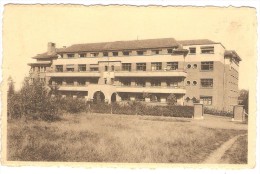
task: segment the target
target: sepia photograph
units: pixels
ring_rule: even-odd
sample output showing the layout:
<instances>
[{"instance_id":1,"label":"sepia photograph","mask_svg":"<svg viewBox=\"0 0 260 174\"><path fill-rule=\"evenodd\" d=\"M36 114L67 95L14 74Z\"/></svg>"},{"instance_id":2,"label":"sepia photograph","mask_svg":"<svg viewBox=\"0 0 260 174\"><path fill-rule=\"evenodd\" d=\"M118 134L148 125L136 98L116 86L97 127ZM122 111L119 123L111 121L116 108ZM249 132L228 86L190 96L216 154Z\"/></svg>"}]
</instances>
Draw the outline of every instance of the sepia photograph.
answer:
<instances>
[{"instance_id":1,"label":"sepia photograph","mask_svg":"<svg viewBox=\"0 0 260 174\"><path fill-rule=\"evenodd\" d=\"M3 59L2 71L3 75L2 90L2 158L5 164L17 165L40 164L63 164L67 165L79 163L83 165L105 165L109 166L126 165L147 167L185 165L204 167L208 166L251 168L255 165L256 117L257 27L256 9L248 7L195 7L175 6L163 7L159 6L101 5L86 6L82 5L36 4L38 5L5 4L3 15Z\"/></svg>"}]
</instances>

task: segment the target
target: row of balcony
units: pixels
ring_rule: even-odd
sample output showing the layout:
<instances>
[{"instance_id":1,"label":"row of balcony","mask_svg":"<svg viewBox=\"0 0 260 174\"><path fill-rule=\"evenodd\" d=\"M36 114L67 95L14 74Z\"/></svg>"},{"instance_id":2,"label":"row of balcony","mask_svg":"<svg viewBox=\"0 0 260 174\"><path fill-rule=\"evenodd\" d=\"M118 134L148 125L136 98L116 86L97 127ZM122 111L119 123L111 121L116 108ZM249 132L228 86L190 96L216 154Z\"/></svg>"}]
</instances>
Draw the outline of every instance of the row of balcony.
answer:
<instances>
[{"instance_id":1,"label":"row of balcony","mask_svg":"<svg viewBox=\"0 0 260 174\"><path fill-rule=\"evenodd\" d=\"M106 72L105 70L105 73L109 73L116 77L163 77L186 77L187 75L187 74L183 69L180 69L176 70L163 70L145 71L118 71ZM101 72L97 71L67 71L63 72L51 71L53 72L48 72L47 71L46 76L53 77L99 77L101 76Z\"/></svg>"},{"instance_id":2,"label":"row of balcony","mask_svg":"<svg viewBox=\"0 0 260 174\"><path fill-rule=\"evenodd\" d=\"M178 86L174 87L170 86L151 86L147 87L137 86L127 86L113 85L114 88L116 92L121 92L140 93L170 93L185 94L186 92L186 90L184 86ZM92 87L92 85L87 85L83 86L79 85L78 86L70 85L63 85L59 87L59 90L64 91L88 91L90 87L91 89Z\"/></svg>"}]
</instances>

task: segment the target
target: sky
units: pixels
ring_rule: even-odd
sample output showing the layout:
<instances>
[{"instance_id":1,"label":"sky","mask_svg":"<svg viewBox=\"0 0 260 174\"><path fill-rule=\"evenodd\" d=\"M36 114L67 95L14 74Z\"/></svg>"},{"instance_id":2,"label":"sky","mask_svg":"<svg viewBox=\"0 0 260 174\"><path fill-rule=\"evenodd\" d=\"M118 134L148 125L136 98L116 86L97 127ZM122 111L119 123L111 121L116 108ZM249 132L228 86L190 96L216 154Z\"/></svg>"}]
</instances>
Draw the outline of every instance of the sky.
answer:
<instances>
[{"instance_id":1,"label":"sky","mask_svg":"<svg viewBox=\"0 0 260 174\"><path fill-rule=\"evenodd\" d=\"M208 39L222 43L228 49L236 50L242 59L239 71L239 89L249 89L256 81L256 45L257 37L256 32L257 26L255 9L251 8L237 8L231 7L227 8L211 7L157 7L113 6L91 6L69 5L64 6L58 5L5 5L3 19L3 64L2 69L5 81L10 75L15 82L16 89L20 87L25 76L27 76L30 68L27 63L35 61L31 57L46 51L48 42L52 42L56 43L57 47L68 46L79 43L87 43L126 40L146 39L159 38L167 38L171 37L177 40L204 39Z\"/></svg>"}]
</instances>

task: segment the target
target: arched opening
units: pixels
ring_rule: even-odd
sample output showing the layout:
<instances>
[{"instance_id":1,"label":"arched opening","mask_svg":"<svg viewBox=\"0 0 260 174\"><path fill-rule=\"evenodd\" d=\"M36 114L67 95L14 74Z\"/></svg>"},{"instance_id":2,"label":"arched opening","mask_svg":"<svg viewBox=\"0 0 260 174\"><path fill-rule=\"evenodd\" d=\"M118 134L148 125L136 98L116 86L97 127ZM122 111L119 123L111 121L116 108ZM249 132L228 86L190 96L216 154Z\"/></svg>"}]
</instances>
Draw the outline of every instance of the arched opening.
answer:
<instances>
[{"instance_id":1,"label":"arched opening","mask_svg":"<svg viewBox=\"0 0 260 174\"><path fill-rule=\"evenodd\" d=\"M98 91L94 93L93 98L93 102L96 103L104 102L105 100L105 96L103 92L99 91Z\"/></svg>"},{"instance_id":2,"label":"arched opening","mask_svg":"<svg viewBox=\"0 0 260 174\"><path fill-rule=\"evenodd\" d=\"M116 93L113 93L111 97L111 102L113 102L111 103L116 102Z\"/></svg>"}]
</instances>

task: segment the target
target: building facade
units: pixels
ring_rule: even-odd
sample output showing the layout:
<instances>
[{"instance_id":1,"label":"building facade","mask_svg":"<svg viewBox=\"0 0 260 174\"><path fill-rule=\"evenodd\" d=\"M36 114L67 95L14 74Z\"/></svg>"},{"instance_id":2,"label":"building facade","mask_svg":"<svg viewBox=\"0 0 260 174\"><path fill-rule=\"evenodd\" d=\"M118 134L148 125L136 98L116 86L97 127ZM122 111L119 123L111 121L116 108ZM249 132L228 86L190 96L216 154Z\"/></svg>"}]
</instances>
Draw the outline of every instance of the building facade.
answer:
<instances>
[{"instance_id":1,"label":"building facade","mask_svg":"<svg viewBox=\"0 0 260 174\"><path fill-rule=\"evenodd\" d=\"M222 44L208 40L188 40L178 41L173 38L165 38L163 39L155 39L96 43L82 44L76 44L68 47L56 48L55 43L48 43L48 49L46 53L39 54L32 58L37 60L28 66L31 66L30 75L31 79L37 78L49 85L53 85L58 86L58 89L63 97L82 98L89 100L94 100L98 97L107 102L136 101L141 101L153 104L165 104L169 95L174 94L179 105L193 105L194 101L202 103L208 107L224 110L230 110L238 101L238 75L239 63L241 59L235 51L231 50L226 50Z\"/></svg>"}]
</instances>

